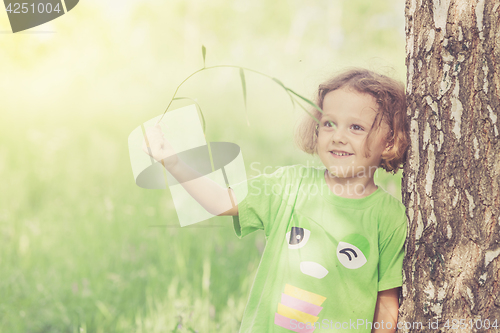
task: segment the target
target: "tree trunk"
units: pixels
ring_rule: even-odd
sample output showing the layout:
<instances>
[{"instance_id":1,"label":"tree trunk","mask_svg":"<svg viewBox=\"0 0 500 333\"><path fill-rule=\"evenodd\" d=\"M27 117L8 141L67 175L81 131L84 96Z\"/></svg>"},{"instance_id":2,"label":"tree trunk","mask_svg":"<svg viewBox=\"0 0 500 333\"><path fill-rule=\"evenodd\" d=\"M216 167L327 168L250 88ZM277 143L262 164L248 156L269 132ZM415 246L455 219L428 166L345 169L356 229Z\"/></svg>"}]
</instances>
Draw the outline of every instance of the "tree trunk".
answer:
<instances>
[{"instance_id":1,"label":"tree trunk","mask_svg":"<svg viewBox=\"0 0 500 333\"><path fill-rule=\"evenodd\" d=\"M404 168L403 201L407 208L409 225L404 266L404 281L399 332L471 332L500 331L500 140L500 0L406 0L407 95L411 142L408 161Z\"/></svg>"}]
</instances>

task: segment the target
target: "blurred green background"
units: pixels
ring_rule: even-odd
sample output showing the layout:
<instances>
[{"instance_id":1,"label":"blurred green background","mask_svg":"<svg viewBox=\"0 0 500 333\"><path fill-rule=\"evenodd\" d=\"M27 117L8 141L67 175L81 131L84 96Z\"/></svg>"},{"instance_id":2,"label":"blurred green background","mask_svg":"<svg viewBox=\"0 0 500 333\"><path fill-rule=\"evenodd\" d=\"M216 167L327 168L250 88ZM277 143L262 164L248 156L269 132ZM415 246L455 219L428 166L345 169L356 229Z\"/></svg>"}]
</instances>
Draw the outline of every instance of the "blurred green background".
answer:
<instances>
[{"instance_id":1,"label":"blurred green background","mask_svg":"<svg viewBox=\"0 0 500 333\"><path fill-rule=\"evenodd\" d=\"M6 13L0 10L0 173L3 183L0 193L0 333L23 332L237 332L265 241L263 233L255 233L239 241L234 234L230 217L218 217L187 228L174 227L178 220L168 191L141 189L135 185L128 156L127 137L134 128L164 111L177 85L188 75L202 66L201 44L207 47L207 66L226 64L248 67L278 78L288 86L309 98L313 96L318 84L346 66L367 67L405 82L404 49L404 3L398 0L327 0L319 1L213 0L163 1L133 0L111 1L83 0L69 13L51 22L21 33L12 34ZM321 161L298 150L293 143L293 130L303 111L293 109L288 97L280 87L266 78L247 73L248 113L249 127L246 122L238 70L218 69L204 72L192 78L181 88L179 95L197 99L206 116L208 141L232 141L241 146L249 177L255 175L250 164L273 171L280 166L300 163L319 166ZM400 175L392 176L378 171L376 182L400 199ZM186 104L174 102L174 109Z\"/></svg>"}]
</instances>

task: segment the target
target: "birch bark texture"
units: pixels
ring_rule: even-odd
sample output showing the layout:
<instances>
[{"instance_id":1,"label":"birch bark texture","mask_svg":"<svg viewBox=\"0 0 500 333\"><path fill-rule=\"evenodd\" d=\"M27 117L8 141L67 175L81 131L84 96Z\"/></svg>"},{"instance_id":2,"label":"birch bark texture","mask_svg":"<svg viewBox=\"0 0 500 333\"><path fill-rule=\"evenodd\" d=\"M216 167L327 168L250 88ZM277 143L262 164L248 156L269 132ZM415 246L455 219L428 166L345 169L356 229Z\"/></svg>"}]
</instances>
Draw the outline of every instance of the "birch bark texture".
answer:
<instances>
[{"instance_id":1,"label":"birch bark texture","mask_svg":"<svg viewBox=\"0 0 500 333\"><path fill-rule=\"evenodd\" d=\"M410 125L411 145L404 171L402 194L409 221L404 268L404 282L398 332L484 332L489 323L491 331L500 330L500 101L500 0L407 0L405 9L406 23L407 111ZM440 325L431 327L428 323L437 321ZM497 328L491 328L496 320ZM421 329L416 325L422 323Z\"/></svg>"}]
</instances>

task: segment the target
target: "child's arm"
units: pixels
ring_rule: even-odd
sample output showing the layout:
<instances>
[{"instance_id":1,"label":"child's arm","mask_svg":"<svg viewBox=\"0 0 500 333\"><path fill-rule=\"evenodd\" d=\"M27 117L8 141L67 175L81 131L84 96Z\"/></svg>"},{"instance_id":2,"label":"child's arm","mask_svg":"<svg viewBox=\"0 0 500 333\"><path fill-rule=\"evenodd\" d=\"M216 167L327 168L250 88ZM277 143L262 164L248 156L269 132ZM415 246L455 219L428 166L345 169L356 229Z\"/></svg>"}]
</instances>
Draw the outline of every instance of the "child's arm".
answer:
<instances>
[{"instance_id":1,"label":"child's arm","mask_svg":"<svg viewBox=\"0 0 500 333\"><path fill-rule=\"evenodd\" d=\"M222 187L207 177L203 176L180 160L171 146L165 139L158 123L157 125L146 130L146 137L143 143L143 150L157 161L161 161L163 165L177 180L191 196L195 199L209 212L214 215L238 215L238 208L235 196L233 190Z\"/></svg>"},{"instance_id":2,"label":"child's arm","mask_svg":"<svg viewBox=\"0 0 500 333\"><path fill-rule=\"evenodd\" d=\"M372 328L372 333L392 332L396 331L397 320L399 307L399 288L394 288L392 289L386 290L378 292L375 313L373 323L378 322L379 329ZM387 329L387 322L392 322L391 329Z\"/></svg>"}]
</instances>

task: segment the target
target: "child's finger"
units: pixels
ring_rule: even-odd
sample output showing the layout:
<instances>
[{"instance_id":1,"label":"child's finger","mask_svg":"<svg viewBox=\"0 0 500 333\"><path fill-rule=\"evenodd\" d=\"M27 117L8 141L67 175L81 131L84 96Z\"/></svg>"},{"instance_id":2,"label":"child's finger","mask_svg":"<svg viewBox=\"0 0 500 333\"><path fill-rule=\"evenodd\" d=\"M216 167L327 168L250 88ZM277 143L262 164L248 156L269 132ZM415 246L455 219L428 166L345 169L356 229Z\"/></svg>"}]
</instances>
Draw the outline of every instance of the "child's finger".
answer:
<instances>
[{"instance_id":1,"label":"child's finger","mask_svg":"<svg viewBox=\"0 0 500 333\"><path fill-rule=\"evenodd\" d=\"M163 130L161 125L165 125L163 123L159 124L161 123L157 123L154 127L154 128L157 132L157 133L162 135L163 137Z\"/></svg>"},{"instance_id":2,"label":"child's finger","mask_svg":"<svg viewBox=\"0 0 500 333\"><path fill-rule=\"evenodd\" d=\"M158 140L159 137L162 137L163 134L159 128L151 127L146 130L145 137L150 141Z\"/></svg>"},{"instance_id":3,"label":"child's finger","mask_svg":"<svg viewBox=\"0 0 500 333\"><path fill-rule=\"evenodd\" d=\"M158 119L156 123L155 122L155 126L160 125L164 125L164 124L161 119Z\"/></svg>"}]
</instances>

